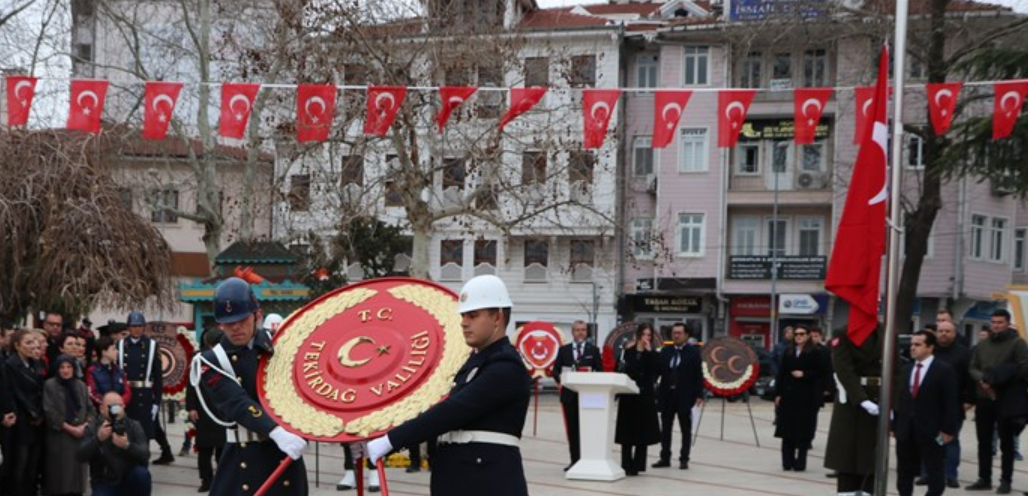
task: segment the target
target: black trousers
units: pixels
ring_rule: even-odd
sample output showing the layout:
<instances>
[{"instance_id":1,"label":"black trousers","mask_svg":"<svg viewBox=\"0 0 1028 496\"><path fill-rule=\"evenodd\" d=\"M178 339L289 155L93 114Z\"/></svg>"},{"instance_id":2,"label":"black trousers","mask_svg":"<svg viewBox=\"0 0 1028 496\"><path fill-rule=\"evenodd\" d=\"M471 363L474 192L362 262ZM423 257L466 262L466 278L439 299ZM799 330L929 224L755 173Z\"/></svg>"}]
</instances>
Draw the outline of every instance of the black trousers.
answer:
<instances>
[{"instance_id":1,"label":"black trousers","mask_svg":"<svg viewBox=\"0 0 1028 496\"><path fill-rule=\"evenodd\" d=\"M837 493L847 493L861 491L870 494L874 494L875 478L874 474L862 474L843 472L838 472L836 477L837 483Z\"/></svg>"},{"instance_id":2,"label":"black trousers","mask_svg":"<svg viewBox=\"0 0 1028 496\"><path fill-rule=\"evenodd\" d=\"M159 415L158 418L154 423L154 439L160 447L162 456L165 454L171 455L172 453L170 445L165 431L160 421Z\"/></svg>"},{"instance_id":3,"label":"black trousers","mask_svg":"<svg viewBox=\"0 0 1028 496\"><path fill-rule=\"evenodd\" d=\"M784 469L806 470L807 462L807 455L809 443L803 442L797 442L791 439L782 439L781 451L782 457L782 464Z\"/></svg>"},{"instance_id":4,"label":"black trousers","mask_svg":"<svg viewBox=\"0 0 1028 496\"><path fill-rule=\"evenodd\" d=\"M580 423L577 396L573 401L561 401L566 425L570 459L572 464L576 463L580 458Z\"/></svg>"},{"instance_id":5,"label":"black trousers","mask_svg":"<svg viewBox=\"0 0 1028 496\"><path fill-rule=\"evenodd\" d=\"M679 462L687 462L690 460L692 427L691 414L691 407L684 406L680 406L676 409L663 411L660 413L661 421L661 445L660 460L669 461L671 456L671 448L673 423L676 416L678 419L679 426L683 438L679 458Z\"/></svg>"},{"instance_id":6,"label":"black trousers","mask_svg":"<svg viewBox=\"0 0 1028 496\"><path fill-rule=\"evenodd\" d=\"M420 444L408 448L411 465L420 468L421 464L421 455ZM430 459L434 456L436 448L436 440L429 440L426 444L427 457Z\"/></svg>"},{"instance_id":7,"label":"black trousers","mask_svg":"<svg viewBox=\"0 0 1028 496\"><path fill-rule=\"evenodd\" d=\"M199 476L202 482L209 483L213 478L214 472L213 461L220 460L223 450L221 447L199 447L197 461L199 472Z\"/></svg>"},{"instance_id":8,"label":"black trousers","mask_svg":"<svg viewBox=\"0 0 1028 496\"><path fill-rule=\"evenodd\" d=\"M647 445L633 445L621 444L621 466L626 473L639 474L637 473L646 471L647 453Z\"/></svg>"},{"instance_id":9,"label":"black trousers","mask_svg":"<svg viewBox=\"0 0 1028 496\"><path fill-rule=\"evenodd\" d=\"M897 473L896 486L900 496L912 496L914 488L914 479L923 464L928 480L928 488L926 496L941 496L945 489L944 461L945 457L944 447L931 437L914 434L910 439L896 439Z\"/></svg>"},{"instance_id":10,"label":"black trousers","mask_svg":"<svg viewBox=\"0 0 1028 496\"><path fill-rule=\"evenodd\" d=\"M992 442L994 429L998 429L998 435L1001 453L1001 481L1011 481L1013 472L1014 454L1014 440L1024 428L1024 424L1008 419L1000 419L997 403L993 400L979 399L975 409L975 421L978 446L979 478L991 482L992 478Z\"/></svg>"},{"instance_id":11,"label":"black trousers","mask_svg":"<svg viewBox=\"0 0 1028 496\"><path fill-rule=\"evenodd\" d=\"M38 444L19 444L14 447L12 459L8 462L5 458L4 463L12 463L11 467L9 481L11 485L10 494L17 496L35 496L38 492L38 479L41 468L40 464L43 445Z\"/></svg>"}]
</instances>

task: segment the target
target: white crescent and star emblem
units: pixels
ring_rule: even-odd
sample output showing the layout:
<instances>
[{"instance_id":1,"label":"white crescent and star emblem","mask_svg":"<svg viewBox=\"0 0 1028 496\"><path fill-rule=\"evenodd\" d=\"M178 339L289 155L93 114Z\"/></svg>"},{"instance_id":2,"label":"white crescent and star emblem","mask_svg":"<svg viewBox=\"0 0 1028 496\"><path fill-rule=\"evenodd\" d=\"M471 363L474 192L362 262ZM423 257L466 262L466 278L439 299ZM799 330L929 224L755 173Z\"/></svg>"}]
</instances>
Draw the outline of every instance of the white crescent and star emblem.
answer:
<instances>
[{"instance_id":1,"label":"white crescent and star emblem","mask_svg":"<svg viewBox=\"0 0 1028 496\"><path fill-rule=\"evenodd\" d=\"M678 103L672 102L665 105L662 110L662 116L667 125L667 129L672 129L675 124L672 120L668 115L670 111L675 111L675 115L674 120L681 118L682 108Z\"/></svg>"},{"instance_id":2,"label":"white crescent and star emblem","mask_svg":"<svg viewBox=\"0 0 1028 496\"><path fill-rule=\"evenodd\" d=\"M390 93L380 93L375 99L375 103L379 110L381 114L385 114L395 106L395 97ZM386 101L390 102L388 104L382 103Z\"/></svg>"},{"instance_id":3,"label":"white crescent and star emblem","mask_svg":"<svg viewBox=\"0 0 1028 496\"><path fill-rule=\"evenodd\" d=\"M248 113L251 107L251 103L248 97L241 94L237 94L232 97L229 101L229 109L235 112L236 119L241 121L243 119L244 115ZM236 111L236 102L243 102L243 109L239 111Z\"/></svg>"},{"instance_id":4,"label":"white crescent and star emblem","mask_svg":"<svg viewBox=\"0 0 1028 496\"><path fill-rule=\"evenodd\" d=\"M17 83L14 88L14 93L15 97L20 99L20 104L24 107L28 105L28 97L20 95L23 88L32 88L32 82L24 80Z\"/></svg>"},{"instance_id":5,"label":"white crescent and star emblem","mask_svg":"<svg viewBox=\"0 0 1028 496\"><path fill-rule=\"evenodd\" d=\"M873 129L873 140L878 150L883 155L882 163L885 163L887 136L888 132L887 127L884 123L875 121ZM885 201L888 195L887 188L887 182L883 181L881 190L873 197L868 201L868 205L872 206Z\"/></svg>"},{"instance_id":6,"label":"white crescent and star emblem","mask_svg":"<svg viewBox=\"0 0 1028 496\"><path fill-rule=\"evenodd\" d=\"M813 98L811 98L804 101L801 108L802 115L808 118L808 124L813 125L816 123L815 114L808 113L807 109L810 105L816 108L816 112L820 112L822 109L822 105L820 101Z\"/></svg>"},{"instance_id":7,"label":"white crescent and star emblem","mask_svg":"<svg viewBox=\"0 0 1028 496\"><path fill-rule=\"evenodd\" d=\"M76 102L82 110L85 115L89 115L93 109L95 109L98 102L98 97L96 93L89 90L87 90L80 93L77 98ZM87 97L93 101L92 105L87 107L87 106L83 104L84 97Z\"/></svg>"},{"instance_id":8,"label":"white crescent and star emblem","mask_svg":"<svg viewBox=\"0 0 1028 496\"><path fill-rule=\"evenodd\" d=\"M166 102L169 110L173 108L174 102L170 96L166 94L158 94L154 99L151 106L158 114L158 118L160 122L165 122L167 118L166 113L159 108L158 109L158 104L162 102Z\"/></svg>"},{"instance_id":9,"label":"white crescent and star emblem","mask_svg":"<svg viewBox=\"0 0 1028 496\"><path fill-rule=\"evenodd\" d=\"M729 119L732 128L735 129L739 127L739 123L737 119L733 118L733 110L738 109L739 118L741 119L742 116L745 112L745 107L742 103L738 101L734 101L727 105L725 112L726 117Z\"/></svg>"},{"instance_id":10,"label":"white crescent and star emblem","mask_svg":"<svg viewBox=\"0 0 1028 496\"><path fill-rule=\"evenodd\" d=\"M601 122L607 118L610 114L610 106L606 102L600 101L593 104L591 109L590 114L597 122ZM602 114L599 113L602 111Z\"/></svg>"},{"instance_id":11,"label":"white crescent and star emblem","mask_svg":"<svg viewBox=\"0 0 1028 496\"><path fill-rule=\"evenodd\" d=\"M307 100L304 107L306 113L313 123L318 123L320 116L324 115L327 105L324 99L319 96L313 96ZM312 105L316 105L320 107L320 110L316 113L312 112L311 109Z\"/></svg>"},{"instance_id":12,"label":"white crescent and star emblem","mask_svg":"<svg viewBox=\"0 0 1028 496\"><path fill-rule=\"evenodd\" d=\"M934 99L936 104L940 107L943 107L942 98L944 97L953 98L953 93L951 90L943 88L937 92ZM940 114L943 116L946 116L948 112L946 108L941 108Z\"/></svg>"},{"instance_id":13,"label":"white crescent and star emblem","mask_svg":"<svg viewBox=\"0 0 1028 496\"><path fill-rule=\"evenodd\" d=\"M1021 98L1016 91L1009 91L1003 95L1000 101L1000 107L1003 109L1006 116L1009 118L1021 103ZM1013 100L1010 105L1007 104L1008 100Z\"/></svg>"},{"instance_id":14,"label":"white crescent and star emblem","mask_svg":"<svg viewBox=\"0 0 1028 496\"><path fill-rule=\"evenodd\" d=\"M870 115L869 114L869 110L871 106L874 102L874 98L868 98L864 103L862 107L862 113L865 117Z\"/></svg>"},{"instance_id":15,"label":"white crescent and star emblem","mask_svg":"<svg viewBox=\"0 0 1028 496\"><path fill-rule=\"evenodd\" d=\"M454 107L461 105L465 100L463 97L457 96L452 96L448 98L448 102Z\"/></svg>"}]
</instances>

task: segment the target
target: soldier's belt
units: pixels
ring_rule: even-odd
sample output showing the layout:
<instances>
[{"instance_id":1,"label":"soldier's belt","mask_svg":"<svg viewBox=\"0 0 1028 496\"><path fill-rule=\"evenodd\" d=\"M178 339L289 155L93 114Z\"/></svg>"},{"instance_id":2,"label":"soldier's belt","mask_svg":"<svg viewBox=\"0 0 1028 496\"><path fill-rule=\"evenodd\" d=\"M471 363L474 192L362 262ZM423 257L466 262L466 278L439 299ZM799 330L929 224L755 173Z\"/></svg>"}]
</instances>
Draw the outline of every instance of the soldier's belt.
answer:
<instances>
[{"instance_id":1,"label":"soldier's belt","mask_svg":"<svg viewBox=\"0 0 1028 496\"><path fill-rule=\"evenodd\" d=\"M439 436L438 443L443 444L456 444L483 443L496 444L515 447L519 447L519 439L515 436L497 432L473 430L459 430L449 432Z\"/></svg>"},{"instance_id":2,"label":"soldier's belt","mask_svg":"<svg viewBox=\"0 0 1028 496\"><path fill-rule=\"evenodd\" d=\"M876 387L882 385L881 377L860 377L860 386L871 386Z\"/></svg>"},{"instance_id":3,"label":"soldier's belt","mask_svg":"<svg viewBox=\"0 0 1028 496\"><path fill-rule=\"evenodd\" d=\"M152 388L153 384L151 381L129 381L128 384L130 388L140 389L143 388Z\"/></svg>"},{"instance_id":4,"label":"soldier's belt","mask_svg":"<svg viewBox=\"0 0 1028 496\"><path fill-rule=\"evenodd\" d=\"M268 440L268 437L241 427L232 428L226 429L226 442L229 443L252 442L263 442Z\"/></svg>"}]
</instances>

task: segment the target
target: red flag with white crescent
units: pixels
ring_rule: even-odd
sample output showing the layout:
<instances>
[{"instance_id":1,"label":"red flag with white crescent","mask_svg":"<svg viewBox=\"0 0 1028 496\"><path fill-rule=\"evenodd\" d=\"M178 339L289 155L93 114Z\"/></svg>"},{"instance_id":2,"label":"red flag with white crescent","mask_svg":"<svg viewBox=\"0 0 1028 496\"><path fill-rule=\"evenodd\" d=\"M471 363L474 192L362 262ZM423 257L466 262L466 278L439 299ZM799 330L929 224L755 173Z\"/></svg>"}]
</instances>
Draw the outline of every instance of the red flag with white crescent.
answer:
<instances>
[{"instance_id":1,"label":"red flag with white crescent","mask_svg":"<svg viewBox=\"0 0 1028 496\"><path fill-rule=\"evenodd\" d=\"M175 82L157 82L149 81L145 83L144 112L142 137L147 140L164 140L183 84Z\"/></svg>"},{"instance_id":2,"label":"red flag with white crescent","mask_svg":"<svg viewBox=\"0 0 1028 496\"><path fill-rule=\"evenodd\" d=\"M862 138L865 132L870 116L870 112L874 104L875 91L875 87L857 87L855 90L855 108L854 110L856 118L855 125L855 131L853 139L854 144L858 145L862 143Z\"/></svg>"},{"instance_id":3,"label":"red flag with white crescent","mask_svg":"<svg viewBox=\"0 0 1028 496\"><path fill-rule=\"evenodd\" d=\"M252 107L255 101L261 85L256 83L223 83L221 94L221 109L219 121L219 134L224 138L243 139Z\"/></svg>"},{"instance_id":4,"label":"red flag with white crescent","mask_svg":"<svg viewBox=\"0 0 1028 496\"><path fill-rule=\"evenodd\" d=\"M368 135L385 136L394 121L407 92L406 87L390 86L369 86L367 90L367 114L364 127L364 133Z\"/></svg>"},{"instance_id":5,"label":"red flag with white crescent","mask_svg":"<svg viewBox=\"0 0 1028 496\"><path fill-rule=\"evenodd\" d=\"M674 90L672 91L656 91L654 101L654 122L652 144L652 148L657 149L664 148L672 142L678 125L691 96L692 92L687 90Z\"/></svg>"},{"instance_id":6,"label":"red flag with white crescent","mask_svg":"<svg viewBox=\"0 0 1028 496\"><path fill-rule=\"evenodd\" d=\"M337 88L333 85L322 85L300 84L297 90L297 138L298 142L327 141L334 117Z\"/></svg>"},{"instance_id":7,"label":"red flag with white crescent","mask_svg":"<svg viewBox=\"0 0 1028 496\"><path fill-rule=\"evenodd\" d=\"M943 135L950 129L953 119L953 115L958 96L963 84L962 82L954 82L950 83L930 83L926 85L930 118L936 135Z\"/></svg>"},{"instance_id":8,"label":"red flag with white crescent","mask_svg":"<svg viewBox=\"0 0 1028 496\"><path fill-rule=\"evenodd\" d=\"M720 90L718 94L719 127L718 146L724 148L734 147L737 141L751 103L757 90Z\"/></svg>"},{"instance_id":9,"label":"red flag with white crescent","mask_svg":"<svg viewBox=\"0 0 1028 496\"><path fill-rule=\"evenodd\" d=\"M547 91L546 87L530 87L526 88L510 88L510 106L498 125L501 132L507 124L519 116L527 112L540 102Z\"/></svg>"},{"instance_id":10,"label":"red flag with white crescent","mask_svg":"<svg viewBox=\"0 0 1028 496\"><path fill-rule=\"evenodd\" d=\"M605 140L611 118L621 92L621 90L615 89L611 90L585 89L582 96L583 106L583 117L584 135L583 146L587 149L600 148Z\"/></svg>"},{"instance_id":11,"label":"red flag with white crescent","mask_svg":"<svg viewBox=\"0 0 1028 496\"><path fill-rule=\"evenodd\" d=\"M817 127L823 114L826 105L833 92L833 88L796 88L794 94L795 142L801 145L810 144L814 142Z\"/></svg>"},{"instance_id":12,"label":"red flag with white crescent","mask_svg":"<svg viewBox=\"0 0 1028 496\"><path fill-rule=\"evenodd\" d=\"M999 82L994 85L995 93L994 104L993 139L1002 139L1010 136L1018 117L1021 113L1028 88L1028 82Z\"/></svg>"},{"instance_id":13,"label":"red flag with white crescent","mask_svg":"<svg viewBox=\"0 0 1028 496\"><path fill-rule=\"evenodd\" d=\"M470 87L440 87L439 90L441 101L441 106L436 118L439 132L442 132L451 116L452 112L474 94L478 88Z\"/></svg>"},{"instance_id":14,"label":"red flag with white crescent","mask_svg":"<svg viewBox=\"0 0 1028 496\"><path fill-rule=\"evenodd\" d=\"M887 199L888 195L886 177L887 146L888 136L887 111L888 49L883 46L879 64L879 74L868 116L871 127L863 134L829 263L825 284L826 288L850 304L847 336L858 347L872 334L878 325L879 291L882 258L885 248Z\"/></svg>"},{"instance_id":15,"label":"red flag with white crescent","mask_svg":"<svg viewBox=\"0 0 1028 496\"><path fill-rule=\"evenodd\" d=\"M109 83L101 80L71 80L70 105L67 128L86 131L95 134L100 132L101 126L101 118L104 106L106 93Z\"/></svg>"},{"instance_id":16,"label":"red flag with white crescent","mask_svg":"<svg viewBox=\"0 0 1028 496\"><path fill-rule=\"evenodd\" d=\"M8 76L6 79L7 101L8 127L21 126L26 125L28 120L38 78L26 76Z\"/></svg>"}]
</instances>

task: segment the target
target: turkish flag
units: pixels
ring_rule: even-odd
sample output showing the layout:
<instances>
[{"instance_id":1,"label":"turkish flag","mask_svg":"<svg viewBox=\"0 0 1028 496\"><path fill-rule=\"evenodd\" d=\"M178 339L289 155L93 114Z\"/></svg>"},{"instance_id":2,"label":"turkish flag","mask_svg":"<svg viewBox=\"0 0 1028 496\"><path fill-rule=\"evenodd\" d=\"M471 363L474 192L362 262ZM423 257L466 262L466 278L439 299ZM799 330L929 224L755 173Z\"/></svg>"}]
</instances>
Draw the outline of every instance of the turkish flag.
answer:
<instances>
[{"instance_id":1,"label":"turkish flag","mask_svg":"<svg viewBox=\"0 0 1028 496\"><path fill-rule=\"evenodd\" d=\"M1017 119L1021 112L1028 89L1028 82L1000 82L995 84L993 132L993 139L1002 139L1010 136Z\"/></svg>"},{"instance_id":2,"label":"turkish flag","mask_svg":"<svg viewBox=\"0 0 1028 496\"><path fill-rule=\"evenodd\" d=\"M367 90L367 115L364 127L364 131L366 135L385 136L396 117L407 91L406 87L386 86L369 86Z\"/></svg>"},{"instance_id":3,"label":"turkish flag","mask_svg":"<svg viewBox=\"0 0 1028 496\"><path fill-rule=\"evenodd\" d=\"M795 142L801 145L810 144L814 142L817 126L823 114L824 109L833 92L832 88L796 88L794 94Z\"/></svg>"},{"instance_id":4,"label":"turkish flag","mask_svg":"<svg viewBox=\"0 0 1028 496\"><path fill-rule=\"evenodd\" d=\"M943 135L949 130L952 123L954 111L958 95L962 87L963 82L955 82L951 83L930 83L926 85L930 118L936 135Z\"/></svg>"},{"instance_id":5,"label":"turkish flag","mask_svg":"<svg viewBox=\"0 0 1028 496\"><path fill-rule=\"evenodd\" d=\"M499 130L502 131L507 124L519 116L527 112L540 102L547 91L546 87L530 87L526 88L510 88L510 106L507 111L503 116L499 124Z\"/></svg>"},{"instance_id":6,"label":"turkish flag","mask_svg":"<svg viewBox=\"0 0 1028 496\"><path fill-rule=\"evenodd\" d=\"M850 340L859 347L878 326L879 291L882 257L885 247L887 198L886 168L888 131L887 110L888 50L883 47L879 63L878 79L869 113L871 127L862 136L844 208L837 231L825 283L826 288L850 304L847 334Z\"/></svg>"},{"instance_id":7,"label":"turkish flag","mask_svg":"<svg viewBox=\"0 0 1028 496\"><path fill-rule=\"evenodd\" d=\"M25 76L10 76L6 78L7 100L8 126L22 126L27 124L34 95L37 78Z\"/></svg>"},{"instance_id":8,"label":"turkish flag","mask_svg":"<svg viewBox=\"0 0 1028 496\"><path fill-rule=\"evenodd\" d=\"M862 143L862 138L865 132L871 109L874 104L875 87L857 87L855 90L855 113L856 117L855 130L853 142L858 145Z\"/></svg>"},{"instance_id":9,"label":"turkish flag","mask_svg":"<svg viewBox=\"0 0 1028 496\"><path fill-rule=\"evenodd\" d=\"M718 95L719 129L718 146L725 148L734 147L737 141L751 103L757 90L720 90Z\"/></svg>"},{"instance_id":10,"label":"turkish flag","mask_svg":"<svg viewBox=\"0 0 1028 496\"><path fill-rule=\"evenodd\" d=\"M439 90L441 101L441 107L436 119L439 132L442 132L452 113L456 108L462 104L476 92L478 88L470 87L440 87Z\"/></svg>"},{"instance_id":11,"label":"turkish flag","mask_svg":"<svg viewBox=\"0 0 1028 496\"><path fill-rule=\"evenodd\" d=\"M95 134L100 132L101 126L100 122L103 110L106 93L109 83L101 80L71 80L70 109L66 128L86 131Z\"/></svg>"},{"instance_id":12,"label":"turkish flag","mask_svg":"<svg viewBox=\"0 0 1028 496\"><path fill-rule=\"evenodd\" d=\"M223 83L221 94L221 108L219 122L219 134L224 138L243 139L251 110L261 86L256 83Z\"/></svg>"},{"instance_id":13,"label":"turkish flag","mask_svg":"<svg viewBox=\"0 0 1028 496\"><path fill-rule=\"evenodd\" d=\"M685 90L675 90L673 91L656 91L654 101L654 119L652 143L652 148L657 149L664 148L672 142L680 120L691 96L692 92Z\"/></svg>"},{"instance_id":14,"label":"turkish flag","mask_svg":"<svg viewBox=\"0 0 1028 496\"><path fill-rule=\"evenodd\" d=\"M142 137L148 140L164 140L183 84L175 82L155 82L149 81L145 83L144 114Z\"/></svg>"},{"instance_id":15,"label":"turkish flag","mask_svg":"<svg viewBox=\"0 0 1028 496\"><path fill-rule=\"evenodd\" d=\"M599 148L603 145L614 109L622 90L608 90L584 89L582 94L584 135L583 146L587 149Z\"/></svg>"},{"instance_id":16,"label":"turkish flag","mask_svg":"<svg viewBox=\"0 0 1028 496\"><path fill-rule=\"evenodd\" d=\"M297 138L298 142L327 141L334 117L337 88L333 85L320 85L300 84L297 91Z\"/></svg>"}]
</instances>

